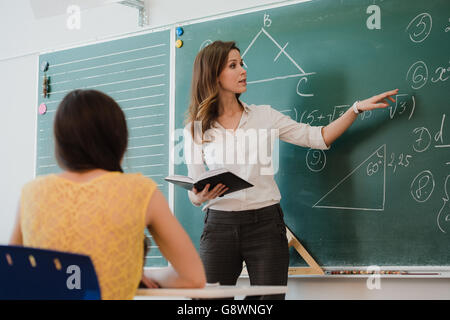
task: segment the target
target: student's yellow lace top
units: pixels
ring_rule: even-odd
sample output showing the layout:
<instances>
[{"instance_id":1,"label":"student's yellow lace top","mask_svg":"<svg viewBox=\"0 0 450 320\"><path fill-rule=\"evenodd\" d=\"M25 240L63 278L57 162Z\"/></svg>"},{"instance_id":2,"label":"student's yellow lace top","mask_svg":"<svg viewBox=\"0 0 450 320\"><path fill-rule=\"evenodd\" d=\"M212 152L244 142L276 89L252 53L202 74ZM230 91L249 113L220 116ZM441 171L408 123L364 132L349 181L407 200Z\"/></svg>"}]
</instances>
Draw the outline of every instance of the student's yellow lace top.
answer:
<instances>
[{"instance_id":1,"label":"student's yellow lace top","mask_svg":"<svg viewBox=\"0 0 450 320\"><path fill-rule=\"evenodd\" d=\"M40 177L25 185L22 191L21 202L21 226L24 246L44 248L87 255L91 257L98 277L102 299L132 299L140 282L143 267L145 216L149 201L156 187L155 182L139 174L125 174L118 172L109 172L84 183L77 183L55 175Z\"/></svg>"}]
</instances>

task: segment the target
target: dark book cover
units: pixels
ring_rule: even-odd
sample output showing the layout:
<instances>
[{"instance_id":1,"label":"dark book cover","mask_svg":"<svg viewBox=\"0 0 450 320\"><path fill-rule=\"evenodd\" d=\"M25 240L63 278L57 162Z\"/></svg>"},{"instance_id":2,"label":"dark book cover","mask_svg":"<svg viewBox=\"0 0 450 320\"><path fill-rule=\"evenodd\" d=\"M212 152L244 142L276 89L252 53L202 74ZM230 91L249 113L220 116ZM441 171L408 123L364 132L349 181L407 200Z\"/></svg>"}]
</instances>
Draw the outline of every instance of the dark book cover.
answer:
<instances>
[{"instance_id":1,"label":"dark book cover","mask_svg":"<svg viewBox=\"0 0 450 320\"><path fill-rule=\"evenodd\" d=\"M222 196L230 193L242 190L248 188L252 187L254 185L241 178L229 171L225 171L214 175L203 178L200 177L198 181L194 182L191 178L184 176L170 176L165 178L165 180L188 190L192 190L194 186L199 192L203 190L207 184L210 184L209 190L212 190L217 184L221 183L229 188Z\"/></svg>"}]
</instances>

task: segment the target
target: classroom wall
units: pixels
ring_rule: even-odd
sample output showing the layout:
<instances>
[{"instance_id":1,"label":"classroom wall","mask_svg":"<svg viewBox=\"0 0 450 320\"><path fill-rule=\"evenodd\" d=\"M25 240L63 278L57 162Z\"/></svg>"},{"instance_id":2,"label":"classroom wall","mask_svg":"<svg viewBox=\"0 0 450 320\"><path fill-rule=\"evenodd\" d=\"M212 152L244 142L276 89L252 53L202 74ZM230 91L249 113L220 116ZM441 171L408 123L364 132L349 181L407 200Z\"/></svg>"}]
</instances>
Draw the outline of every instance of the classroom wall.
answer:
<instances>
[{"instance_id":1,"label":"classroom wall","mask_svg":"<svg viewBox=\"0 0 450 320\"><path fill-rule=\"evenodd\" d=\"M1 148L0 165L0 244L6 244L10 236L22 185L34 177L34 168L36 124L35 116L37 83L38 53L116 35L141 30L137 25L137 10L119 5L111 5L89 9L81 12L81 30L70 30L66 27L67 15L63 15L39 19L35 19L29 0L16 0L14 1L0 1L0 68L0 90L2 101L0 120L0 144ZM450 299L450 279L381 279L381 289L369 290L363 278L338 279L290 278L287 298L292 299ZM149 6L150 27L164 26L178 22L210 16L284 1L254 0L235 0L221 1L199 0L183 1L151 0ZM248 284L248 278L242 278L239 283Z\"/></svg>"},{"instance_id":2,"label":"classroom wall","mask_svg":"<svg viewBox=\"0 0 450 320\"><path fill-rule=\"evenodd\" d=\"M36 122L37 86L38 56L40 51L63 47L77 43L81 43L114 34L139 30L137 26L137 10L119 5L114 5L91 9L81 12L81 30L69 30L66 26L67 16L63 15L40 19L35 19L29 0L17 0L15 1L0 1L0 68L2 76L0 76L0 91L2 96L0 123L0 144L1 148L0 165L0 243L4 244L8 242L12 230L22 185L34 177ZM97 23L101 17L102 23Z\"/></svg>"},{"instance_id":3,"label":"classroom wall","mask_svg":"<svg viewBox=\"0 0 450 320\"><path fill-rule=\"evenodd\" d=\"M36 73L31 71L36 68L36 56L29 56L0 62L0 69L4 75L0 81L0 90L2 99L0 121L0 144L1 148L0 165L0 197L1 201L0 214L0 244L8 241L15 218L15 213L22 185L33 177L34 171L33 167L35 154L34 149L35 124L36 120L34 110L37 82Z\"/></svg>"}]
</instances>

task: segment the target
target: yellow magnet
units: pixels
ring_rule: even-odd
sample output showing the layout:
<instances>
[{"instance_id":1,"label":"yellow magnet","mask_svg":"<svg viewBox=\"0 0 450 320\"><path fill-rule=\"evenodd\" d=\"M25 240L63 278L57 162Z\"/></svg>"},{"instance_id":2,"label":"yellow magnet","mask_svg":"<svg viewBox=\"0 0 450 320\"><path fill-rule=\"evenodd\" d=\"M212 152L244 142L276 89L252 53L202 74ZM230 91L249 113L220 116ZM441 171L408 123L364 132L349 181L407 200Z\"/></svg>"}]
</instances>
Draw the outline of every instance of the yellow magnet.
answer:
<instances>
[{"instance_id":1,"label":"yellow magnet","mask_svg":"<svg viewBox=\"0 0 450 320\"><path fill-rule=\"evenodd\" d=\"M175 44L177 48L181 48L183 45L183 41L179 39L178 39Z\"/></svg>"}]
</instances>

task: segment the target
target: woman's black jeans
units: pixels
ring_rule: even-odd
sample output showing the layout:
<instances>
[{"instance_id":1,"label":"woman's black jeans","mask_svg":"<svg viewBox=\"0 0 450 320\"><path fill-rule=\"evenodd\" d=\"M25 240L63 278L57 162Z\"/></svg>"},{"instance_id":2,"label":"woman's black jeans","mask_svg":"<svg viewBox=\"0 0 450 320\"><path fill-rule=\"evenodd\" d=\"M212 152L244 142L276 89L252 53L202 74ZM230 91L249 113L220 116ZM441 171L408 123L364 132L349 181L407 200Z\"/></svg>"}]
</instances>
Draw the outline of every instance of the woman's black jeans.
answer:
<instances>
[{"instance_id":1,"label":"woman's black jeans","mask_svg":"<svg viewBox=\"0 0 450 320\"><path fill-rule=\"evenodd\" d=\"M208 209L205 216L205 223L200 243L200 256L204 265L208 283L219 283L223 285L235 285L242 270L243 262L245 262L249 276L251 285L287 285L287 281L289 262L289 251L282 209L278 203L270 206L254 210L236 211L223 211ZM248 297L245 299L285 299L285 293L284 294L270 295Z\"/></svg>"}]
</instances>

